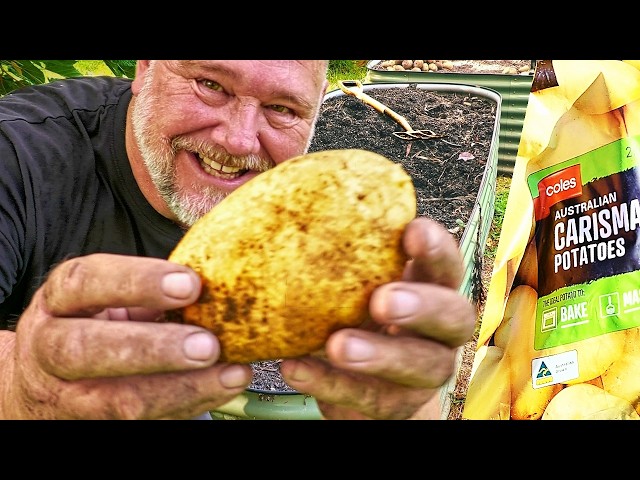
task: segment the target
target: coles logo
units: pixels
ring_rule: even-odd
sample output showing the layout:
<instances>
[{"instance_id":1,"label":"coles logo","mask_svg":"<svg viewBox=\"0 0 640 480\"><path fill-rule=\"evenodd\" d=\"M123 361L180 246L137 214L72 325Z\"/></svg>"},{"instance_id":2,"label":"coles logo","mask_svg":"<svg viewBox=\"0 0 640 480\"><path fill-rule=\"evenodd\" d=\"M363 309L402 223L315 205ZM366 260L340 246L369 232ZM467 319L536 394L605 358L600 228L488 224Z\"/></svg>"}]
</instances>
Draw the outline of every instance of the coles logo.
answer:
<instances>
[{"instance_id":1,"label":"coles logo","mask_svg":"<svg viewBox=\"0 0 640 480\"><path fill-rule=\"evenodd\" d=\"M538 184L538 196L534 201L535 216L537 221L549 215L551 206L563 200L575 197L582 194L582 184L580 172L580 165L578 164L556 172L544 178Z\"/></svg>"}]
</instances>

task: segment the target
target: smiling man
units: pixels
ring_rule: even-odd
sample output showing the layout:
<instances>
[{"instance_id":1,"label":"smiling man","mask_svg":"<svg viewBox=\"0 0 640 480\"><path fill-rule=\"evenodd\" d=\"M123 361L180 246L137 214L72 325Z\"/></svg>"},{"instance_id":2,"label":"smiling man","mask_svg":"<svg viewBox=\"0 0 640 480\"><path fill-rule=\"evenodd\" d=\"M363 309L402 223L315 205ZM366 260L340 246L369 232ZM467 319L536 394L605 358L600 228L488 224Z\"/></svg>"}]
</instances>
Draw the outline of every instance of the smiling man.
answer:
<instances>
[{"instance_id":1,"label":"smiling man","mask_svg":"<svg viewBox=\"0 0 640 480\"><path fill-rule=\"evenodd\" d=\"M201 280L193 270L166 260L189 226L231 192L260 173L307 150L326 88L327 61L139 60L134 80L110 77L91 77L63 80L15 91L0 100L0 327L0 418L47 419L126 419L193 418L229 402L251 383L251 365L218 362L219 341L211 332L196 326L166 322L163 312L194 303L200 294ZM454 372L456 350L474 334L475 312L469 301L458 293L464 267L455 240L442 226L426 218L416 218L406 228L403 242L409 261L402 281L383 285L373 293L368 307L377 329L344 329L332 334L326 346L326 359L307 357L285 360L280 367L284 380L298 391L314 396L324 418L415 418L426 413L437 418L438 389Z\"/></svg>"}]
</instances>

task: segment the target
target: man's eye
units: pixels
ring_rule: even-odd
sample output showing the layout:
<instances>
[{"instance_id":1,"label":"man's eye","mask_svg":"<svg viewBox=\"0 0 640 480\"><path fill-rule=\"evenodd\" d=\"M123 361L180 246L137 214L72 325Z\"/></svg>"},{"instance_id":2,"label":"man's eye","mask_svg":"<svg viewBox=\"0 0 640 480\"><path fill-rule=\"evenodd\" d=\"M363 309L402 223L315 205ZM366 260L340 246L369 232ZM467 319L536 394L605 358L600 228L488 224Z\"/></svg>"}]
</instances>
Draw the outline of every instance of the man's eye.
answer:
<instances>
[{"instance_id":1,"label":"man's eye","mask_svg":"<svg viewBox=\"0 0 640 480\"><path fill-rule=\"evenodd\" d=\"M222 91L223 87L217 82L210 80L206 80L206 79L201 81L202 85L208 89L215 91Z\"/></svg>"},{"instance_id":2,"label":"man's eye","mask_svg":"<svg viewBox=\"0 0 640 480\"><path fill-rule=\"evenodd\" d=\"M280 113L292 113L291 109L285 106L279 105L270 105L270 108L274 111Z\"/></svg>"}]
</instances>

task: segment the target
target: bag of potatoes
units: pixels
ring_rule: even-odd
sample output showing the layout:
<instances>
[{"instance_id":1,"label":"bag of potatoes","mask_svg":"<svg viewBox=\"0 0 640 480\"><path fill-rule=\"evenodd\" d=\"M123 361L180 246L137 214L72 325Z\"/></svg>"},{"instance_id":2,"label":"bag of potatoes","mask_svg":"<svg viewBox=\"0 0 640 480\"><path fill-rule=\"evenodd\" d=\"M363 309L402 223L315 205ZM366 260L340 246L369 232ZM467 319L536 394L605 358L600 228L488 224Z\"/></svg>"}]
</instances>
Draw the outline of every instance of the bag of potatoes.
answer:
<instances>
[{"instance_id":1,"label":"bag of potatoes","mask_svg":"<svg viewBox=\"0 0 640 480\"><path fill-rule=\"evenodd\" d=\"M463 412L464 419L640 419L640 237L640 61L539 60L526 113L503 224Z\"/></svg>"}]
</instances>

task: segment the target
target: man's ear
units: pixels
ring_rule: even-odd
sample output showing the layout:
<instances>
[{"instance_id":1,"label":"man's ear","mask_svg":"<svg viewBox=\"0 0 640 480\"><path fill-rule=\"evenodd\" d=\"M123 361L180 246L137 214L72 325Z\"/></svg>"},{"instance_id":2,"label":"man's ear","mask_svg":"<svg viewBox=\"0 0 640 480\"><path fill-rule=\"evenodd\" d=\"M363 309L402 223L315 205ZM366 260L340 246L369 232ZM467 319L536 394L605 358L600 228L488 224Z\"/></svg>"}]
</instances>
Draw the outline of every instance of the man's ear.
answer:
<instances>
[{"instance_id":1,"label":"man's ear","mask_svg":"<svg viewBox=\"0 0 640 480\"><path fill-rule=\"evenodd\" d=\"M137 60L136 67L135 77L132 83L132 91L134 95L138 94L142 87L144 83L144 77L148 69L150 64L150 60Z\"/></svg>"}]
</instances>

